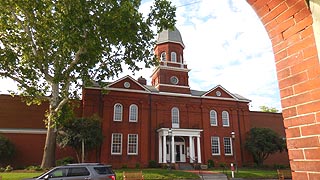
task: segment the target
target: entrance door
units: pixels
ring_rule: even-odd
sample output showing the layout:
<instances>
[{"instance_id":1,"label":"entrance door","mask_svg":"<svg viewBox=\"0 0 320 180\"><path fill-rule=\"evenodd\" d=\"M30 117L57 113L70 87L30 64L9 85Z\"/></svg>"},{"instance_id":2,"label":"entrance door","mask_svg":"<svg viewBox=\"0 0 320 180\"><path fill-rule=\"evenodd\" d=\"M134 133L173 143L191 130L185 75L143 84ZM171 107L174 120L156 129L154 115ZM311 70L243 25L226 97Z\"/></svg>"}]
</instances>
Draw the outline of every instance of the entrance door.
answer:
<instances>
[{"instance_id":1,"label":"entrance door","mask_svg":"<svg viewBox=\"0 0 320 180\"><path fill-rule=\"evenodd\" d=\"M182 160L180 158L181 156L180 152L181 153L180 149L181 149L180 145L176 145L175 152L176 157L176 161L179 162Z\"/></svg>"},{"instance_id":2,"label":"entrance door","mask_svg":"<svg viewBox=\"0 0 320 180\"><path fill-rule=\"evenodd\" d=\"M176 162L186 162L185 146L184 142L176 142L175 145L175 158Z\"/></svg>"}]
</instances>

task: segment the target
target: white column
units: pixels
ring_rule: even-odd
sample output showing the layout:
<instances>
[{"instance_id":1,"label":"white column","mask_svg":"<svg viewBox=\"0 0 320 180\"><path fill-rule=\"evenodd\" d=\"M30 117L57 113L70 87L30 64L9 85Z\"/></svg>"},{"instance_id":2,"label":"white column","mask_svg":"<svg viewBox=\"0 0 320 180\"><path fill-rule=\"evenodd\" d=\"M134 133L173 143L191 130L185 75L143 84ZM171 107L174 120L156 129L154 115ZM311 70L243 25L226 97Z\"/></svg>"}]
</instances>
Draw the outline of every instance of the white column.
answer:
<instances>
[{"instance_id":1,"label":"white column","mask_svg":"<svg viewBox=\"0 0 320 180\"><path fill-rule=\"evenodd\" d=\"M166 150L167 152L166 145L166 135L162 136L163 138L163 155L162 153L163 157L163 163L166 163L167 162L166 155Z\"/></svg>"},{"instance_id":2,"label":"white column","mask_svg":"<svg viewBox=\"0 0 320 180\"><path fill-rule=\"evenodd\" d=\"M171 163L175 163L175 157L174 144L174 137L172 134L171 139Z\"/></svg>"},{"instance_id":3,"label":"white column","mask_svg":"<svg viewBox=\"0 0 320 180\"><path fill-rule=\"evenodd\" d=\"M197 151L198 163L201 163L201 151L200 140L200 136L198 136L197 139Z\"/></svg>"},{"instance_id":4,"label":"white column","mask_svg":"<svg viewBox=\"0 0 320 180\"><path fill-rule=\"evenodd\" d=\"M193 139L192 136L189 136L189 149L190 163L193 163L194 158L193 145L194 147L193 143Z\"/></svg>"},{"instance_id":5,"label":"white column","mask_svg":"<svg viewBox=\"0 0 320 180\"><path fill-rule=\"evenodd\" d=\"M158 162L161 163L163 162L163 158L162 153L163 152L162 145L162 135L161 137L159 133L158 141L159 140L158 144L159 143L158 151L159 153L159 158Z\"/></svg>"}]
</instances>

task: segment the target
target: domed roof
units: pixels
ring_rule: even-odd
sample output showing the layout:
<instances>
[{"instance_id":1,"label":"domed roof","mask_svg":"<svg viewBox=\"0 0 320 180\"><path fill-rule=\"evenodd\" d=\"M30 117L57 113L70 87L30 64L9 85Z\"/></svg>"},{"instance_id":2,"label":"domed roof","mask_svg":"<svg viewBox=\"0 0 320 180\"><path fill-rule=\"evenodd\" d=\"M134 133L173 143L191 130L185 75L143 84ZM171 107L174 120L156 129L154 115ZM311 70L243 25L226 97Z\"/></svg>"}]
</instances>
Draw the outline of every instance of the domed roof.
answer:
<instances>
[{"instance_id":1,"label":"domed roof","mask_svg":"<svg viewBox=\"0 0 320 180\"><path fill-rule=\"evenodd\" d=\"M182 45L184 47L185 47L183 42L182 39L181 35L179 31L175 26L174 29L175 30L165 30L159 33L158 36L157 40L157 44L160 44L169 42L178 43Z\"/></svg>"}]
</instances>

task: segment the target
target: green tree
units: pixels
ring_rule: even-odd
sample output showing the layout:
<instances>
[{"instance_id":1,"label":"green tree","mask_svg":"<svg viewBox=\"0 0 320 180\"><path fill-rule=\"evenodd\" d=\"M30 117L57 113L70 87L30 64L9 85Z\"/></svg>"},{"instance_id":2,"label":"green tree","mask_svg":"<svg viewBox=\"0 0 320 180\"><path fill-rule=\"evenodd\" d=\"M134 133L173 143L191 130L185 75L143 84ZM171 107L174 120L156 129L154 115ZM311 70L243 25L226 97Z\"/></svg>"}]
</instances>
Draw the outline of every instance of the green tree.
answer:
<instances>
[{"instance_id":1,"label":"green tree","mask_svg":"<svg viewBox=\"0 0 320 180\"><path fill-rule=\"evenodd\" d=\"M269 156L270 155L277 152L282 152L285 148L285 141L275 132L271 129L267 128L252 128L249 132L247 137L246 139L245 146L248 151L252 153L254 160L255 163L259 166L263 165L264 160L266 160Z\"/></svg>"},{"instance_id":2,"label":"green tree","mask_svg":"<svg viewBox=\"0 0 320 180\"><path fill-rule=\"evenodd\" d=\"M141 1L137 0L31 0L5 0L0 2L0 77L10 78L17 82L22 96L28 97L27 103L39 103L43 101L49 101L49 107L47 117L47 133L41 167L46 168L54 166L55 158L57 119L63 106L72 98L77 97L78 90L83 86L91 85L94 80L103 86L103 80L116 76L122 71L123 64L127 64L132 72L141 69L136 63L143 62L147 68L157 63L153 53L153 49L155 42L155 32L151 31L156 27L158 32L164 29L173 28L175 21L175 8L166 0L156 0L146 18L138 11Z\"/></svg>"},{"instance_id":3,"label":"green tree","mask_svg":"<svg viewBox=\"0 0 320 180\"><path fill-rule=\"evenodd\" d=\"M10 142L8 138L5 137L0 135L0 162L2 162L2 163L11 159L15 153L15 148L14 144ZM4 165L3 163L2 165Z\"/></svg>"},{"instance_id":4,"label":"green tree","mask_svg":"<svg viewBox=\"0 0 320 180\"><path fill-rule=\"evenodd\" d=\"M261 111L264 112L271 112L276 113L279 111L277 109L273 107L261 106L260 107Z\"/></svg>"},{"instance_id":5,"label":"green tree","mask_svg":"<svg viewBox=\"0 0 320 180\"><path fill-rule=\"evenodd\" d=\"M80 159L82 151L82 143L84 143L85 151L86 152L98 147L102 144L103 138L102 130L101 126L101 122L98 118L92 117L90 118L78 118L66 120L61 126L59 129L57 137L57 141L59 145L59 146L64 147L68 146L72 147L75 151L77 156L78 162L81 162Z\"/></svg>"}]
</instances>

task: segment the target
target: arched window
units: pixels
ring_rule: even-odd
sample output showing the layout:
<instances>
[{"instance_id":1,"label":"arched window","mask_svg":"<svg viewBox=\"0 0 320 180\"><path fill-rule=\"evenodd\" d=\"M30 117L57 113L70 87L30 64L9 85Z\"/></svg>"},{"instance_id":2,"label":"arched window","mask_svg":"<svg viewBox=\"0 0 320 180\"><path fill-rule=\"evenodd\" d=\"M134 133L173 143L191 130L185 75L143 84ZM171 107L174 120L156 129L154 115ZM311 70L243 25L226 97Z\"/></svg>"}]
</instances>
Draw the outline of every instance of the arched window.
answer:
<instances>
[{"instance_id":1,"label":"arched window","mask_svg":"<svg viewBox=\"0 0 320 180\"><path fill-rule=\"evenodd\" d=\"M210 125L213 126L217 126L218 125L217 120L217 114L215 110L211 110L210 113Z\"/></svg>"},{"instance_id":2,"label":"arched window","mask_svg":"<svg viewBox=\"0 0 320 180\"><path fill-rule=\"evenodd\" d=\"M173 107L171 111L172 119L172 128L179 128L179 109L177 107Z\"/></svg>"},{"instance_id":3,"label":"arched window","mask_svg":"<svg viewBox=\"0 0 320 180\"><path fill-rule=\"evenodd\" d=\"M114 106L114 121L122 121L123 108L122 104L118 103L117 102Z\"/></svg>"},{"instance_id":4,"label":"arched window","mask_svg":"<svg viewBox=\"0 0 320 180\"><path fill-rule=\"evenodd\" d=\"M176 52L171 52L171 62L177 62L177 59Z\"/></svg>"},{"instance_id":5,"label":"arched window","mask_svg":"<svg viewBox=\"0 0 320 180\"><path fill-rule=\"evenodd\" d=\"M229 113L227 111L223 111L222 114L222 123L224 127L229 127L230 126L229 123Z\"/></svg>"},{"instance_id":6,"label":"arched window","mask_svg":"<svg viewBox=\"0 0 320 180\"><path fill-rule=\"evenodd\" d=\"M129 122L137 122L138 120L138 106L134 104L132 104L131 106L130 104L129 111Z\"/></svg>"},{"instance_id":7,"label":"arched window","mask_svg":"<svg viewBox=\"0 0 320 180\"><path fill-rule=\"evenodd\" d=\"M160 58L161 61L166 61L166 52L162 52Z\"/></svg>"}]
</instances>

